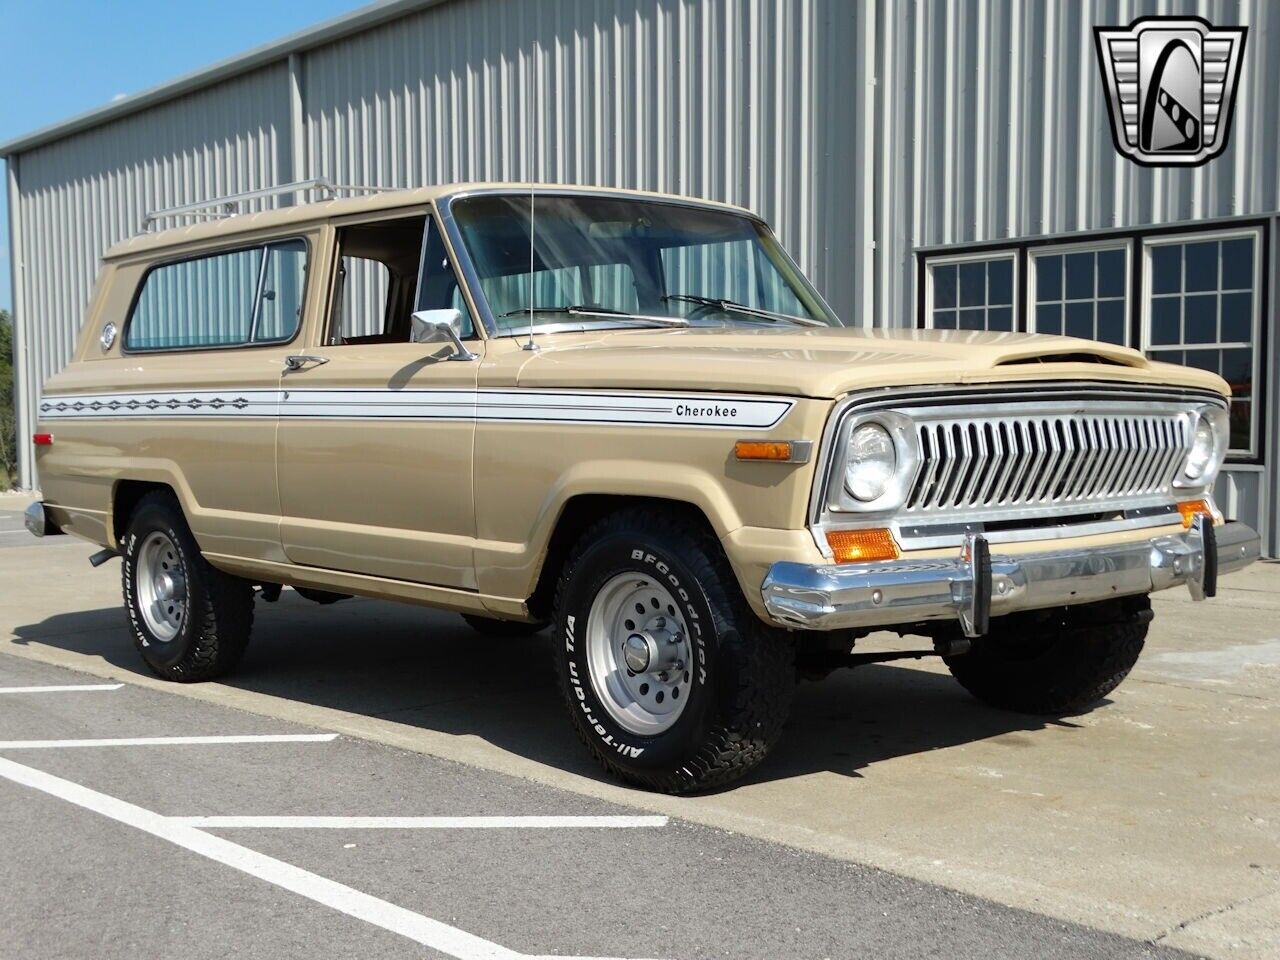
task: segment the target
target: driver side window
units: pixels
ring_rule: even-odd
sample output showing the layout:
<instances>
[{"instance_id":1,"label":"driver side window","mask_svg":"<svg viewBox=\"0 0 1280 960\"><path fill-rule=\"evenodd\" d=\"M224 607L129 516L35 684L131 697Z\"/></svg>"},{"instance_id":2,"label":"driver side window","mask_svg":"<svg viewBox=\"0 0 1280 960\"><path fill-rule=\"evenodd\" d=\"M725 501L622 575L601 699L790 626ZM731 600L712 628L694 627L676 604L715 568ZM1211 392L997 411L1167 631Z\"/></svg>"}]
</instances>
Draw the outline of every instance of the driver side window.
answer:
<instances>
[{"instance_id":1,"label":"driver side window","mask_svg":"<svg viewBox=\"0 0 1280 960\"><path fill-rule=\"evenodd\" d=\"M463 339L475 337L474 326L434 218L419 216L343 227L338 233L339 261L334 281L329 345L351 345L411 342L412 312L425 309L456 308L462 316L460 335Z\"/></svg>"}]
</instances>

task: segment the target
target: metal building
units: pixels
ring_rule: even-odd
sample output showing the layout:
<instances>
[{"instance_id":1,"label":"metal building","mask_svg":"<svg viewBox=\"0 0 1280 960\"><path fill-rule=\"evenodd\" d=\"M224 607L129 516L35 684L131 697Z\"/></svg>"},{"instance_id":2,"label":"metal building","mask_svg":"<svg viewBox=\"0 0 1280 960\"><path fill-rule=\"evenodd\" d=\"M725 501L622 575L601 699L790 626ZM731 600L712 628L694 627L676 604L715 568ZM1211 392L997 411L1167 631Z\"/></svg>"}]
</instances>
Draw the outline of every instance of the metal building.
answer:
<instances>
[{"instance_id":1,"label":"metal building","mask_svg":"<svg viewBox=\"0 0 1280 960\"><path fill-rule=\"evenodd\" d=\"M138 229L146 210L318 176L345 183L403 186L468 179L580 182L686 193L743 204L762 213L847 323L1084 331L1226 373L1237 392L1235 450L1217 491L1226 511L1262 529L1269 554L1280 555L1280 376L1272 297L1280 259L1280 6L1268 0L1035 0L389 0L0 146L7 162L21 437L29 437L40 382L66 362L103 249ZM1229 145L1222 156L1196 169L1150 169L1116 153L1094 47L1093 26L1123 26L1151 14L1188 14L1249 29ZM1219 321L1213 332L1164 329L1191 296L1210 298ZM24 446L21 483L39 484Z\"/></svg>"}]
</instances>

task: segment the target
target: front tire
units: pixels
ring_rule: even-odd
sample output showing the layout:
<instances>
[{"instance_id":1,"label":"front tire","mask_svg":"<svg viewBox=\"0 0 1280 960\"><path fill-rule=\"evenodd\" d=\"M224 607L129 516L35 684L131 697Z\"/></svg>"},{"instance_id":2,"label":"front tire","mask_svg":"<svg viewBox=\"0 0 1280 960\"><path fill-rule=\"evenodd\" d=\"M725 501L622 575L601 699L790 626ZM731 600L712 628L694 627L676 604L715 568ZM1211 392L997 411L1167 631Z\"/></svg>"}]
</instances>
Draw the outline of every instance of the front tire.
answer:
<instances>
[{"instance_id":1,"label":"front tire","mask_svg":"<svg viewBox=\"0 0 1280 960\"><path fill-rule=\"evenodd\" d=\"M1115 689L1131 671L1143 649L1151 615L1148 597L1135 597L1032 614L1014 615L992 621L990 633L974 642L971 652L944 659L955 678L975 697L995 707L1028 714L1057 715L1083 712Z\"/></svg>"},{"instance_id":2,"label":"front tire","mask_svg":"<svg viewBox=\"0 0 1280 960\"><path fill-rule=\"evenodd\" d=\"M717 540L709 533L657 509L633 509L605 518L584 534L572 552L559 580L555 609L555 660L560 687L579 737L608 771L628 782L672 794L724 786L760 764L780 735L795 688L794 646L787 632L765 626L748 607Z\"/></svg>"},{"instance_id":3,"label":"front tire","mask_svg":"<svg viewBox=\"0 0 1280 960\"><path fill-rule=\"evenodd\" d=\"M228 672L238 664L248 643L253 617L253 588L249 582L217 571L202 556L175 497L158 491L142 498L128 522L122 558L122 587L136 646L149 668L161 678L179 682L207 681Z\"/></svg>"}]
</instances>

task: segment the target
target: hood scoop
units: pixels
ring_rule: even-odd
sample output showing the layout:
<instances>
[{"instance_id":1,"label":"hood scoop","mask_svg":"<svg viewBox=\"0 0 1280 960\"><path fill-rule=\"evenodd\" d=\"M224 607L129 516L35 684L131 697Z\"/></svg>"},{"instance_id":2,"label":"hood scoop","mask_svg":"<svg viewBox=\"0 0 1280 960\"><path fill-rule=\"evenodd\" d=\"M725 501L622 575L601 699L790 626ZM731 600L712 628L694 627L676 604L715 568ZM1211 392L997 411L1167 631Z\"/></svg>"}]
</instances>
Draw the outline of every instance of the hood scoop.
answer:
<instances>
[{"instance_id":1,"label":"hood scoop","mask_svg":"<svg viewBox=\"0 0 1280 960\"><path fill-rule=\"evenodd\" d=\"M1075 363L1092 364L1133 368L1142 368L1148 365L1145 357L1139 352L1126 348L1107 345L1096 349L1077 349L1058 352L1040 352L1017 355L1000 359L993 365L998 366Z\"/></svg>"}]
</instances>

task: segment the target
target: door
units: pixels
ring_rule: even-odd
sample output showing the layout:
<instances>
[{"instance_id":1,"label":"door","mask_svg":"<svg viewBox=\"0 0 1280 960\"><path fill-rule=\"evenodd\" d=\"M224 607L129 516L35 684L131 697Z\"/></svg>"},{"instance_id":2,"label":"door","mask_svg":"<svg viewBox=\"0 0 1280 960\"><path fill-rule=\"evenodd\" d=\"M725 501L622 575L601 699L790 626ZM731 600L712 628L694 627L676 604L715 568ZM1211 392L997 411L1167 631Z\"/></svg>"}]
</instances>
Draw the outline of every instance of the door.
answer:
<instances>
[{"instance_id":1,"label":"door","mask_svg":"<svg viewBox=\"0 0 1280 960\"><path fill-rule=\"evenodd\" d=\"M409 341L412 311L463 304L434 219L419 216L339 228L328 328L321 345L307 350L283 378L277 453L282 515L280 533L285 554L292 563L461 589L475 589L473 554L475 528L472 483L472 457L478 360L453 360L454 348L442 343L416 344ZM463 338L474 353L484 353L463 305Z\"/></svg>"}]
</instances>

